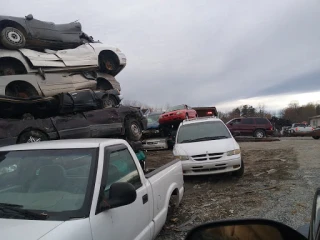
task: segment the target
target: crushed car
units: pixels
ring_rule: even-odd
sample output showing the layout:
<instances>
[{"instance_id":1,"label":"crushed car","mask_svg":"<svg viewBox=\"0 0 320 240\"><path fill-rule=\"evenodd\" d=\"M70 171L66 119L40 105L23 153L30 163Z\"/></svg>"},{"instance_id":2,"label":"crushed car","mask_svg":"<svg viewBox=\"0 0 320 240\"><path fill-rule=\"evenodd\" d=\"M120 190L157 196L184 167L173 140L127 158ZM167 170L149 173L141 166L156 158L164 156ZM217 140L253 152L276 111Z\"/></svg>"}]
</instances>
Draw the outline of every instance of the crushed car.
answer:
<instances>
[{"instance_id":1,"label":"crushed car","mask_svg":"<svg viewBox=\"0 0 320 240\"><path fill-rule=\"evenodd\" d=\"M27 48L40 49L48 48L55 49L60 49L73 48L87 42L94 42L93 38L82 32L82 27L80 23L76 21L71 23L63 24L56 24L52 22L47 22L35 19L31 13L24 18L9 16L0 16L0 41L2 46L9 49L17 49L27 47Z\"/></svg>"},{"instance_id":2,"label":"crushed car","mask_svg":"<svg viewBox=\"0 0 320 240\"><path fill-rule=\"evenodd\" d=\"M44 118L64 114L68 114L76 112L88 111L110 107L114 107L120 104L121 100L119 92L115 90L101 91L95 91L88 89L76 91L65 93L61 93L52 97L47 97L43 98L39 97L26 99L22 98L9 97L5 96L0 96L0 118L22 118L25 116L37 118Z\"/></svg>"},{"instance_id":3,"label":"crushed car","mask_svg":"<svg viewBox=\"0 0 320 240\"><path fill-rule=\"evenodd\" d=\"M64 139L91 138L120 137L119 136L132 141L137 141L141 139L142 131L146 129L147 121L145 117L136 108L119 105L121 106L110 108L106 108L95 110L55 116L50 118L36 119L32 118L22 119L0 119L0 146L11 145L9 144L45 141L49 140Z\"/></svg>"},{"instance_id":4,"label":"crushed car","mask_svg":"<svg viewBox=\"0 0 320 240\"><path fill-rule=\"evenodd\" d=\"M32 74L0 76L0 95L21 98L44 97L48 97L56 95L60 93L75 91L84 89L101 90L117 89L120 93L120 84L110 75L101 73L97 74L94 72L66 72L56 73L46 73L42 75L34 73Z\"/></svg>"},{"instance_id":5,"label":"crushed car","mask_svg":"<svg viewBox=\"0 0 320 240\"><path fill-rule=\"evenodd\" d=\"M56 71L65 71L70 69L85 70L95 70L110 74L110 75L115 76L125 68L126 64L126 57L119 48L99 43L88 43L79 46L73 49L53 50L46 49L42 52L24 48L17 50L12 50L0 49L0 63L3 75L23 74L37 72L40 67L44 71L48 71L52 70Z\"/></svg>"},{"instance_id":6,"label":"crushed car","mask_svg":"<svg viewBox=\"0 0 320 240\"><path fill-rule=\"evenodd\" d=\"M162 114L159 119L159 123L162 125L178 125L184 120L190 118L196 118L197 116L197 112L189 106L185 104L181 104L183 105L179 105L168 108L165 113Z\"/></svg>"}]
</instances>

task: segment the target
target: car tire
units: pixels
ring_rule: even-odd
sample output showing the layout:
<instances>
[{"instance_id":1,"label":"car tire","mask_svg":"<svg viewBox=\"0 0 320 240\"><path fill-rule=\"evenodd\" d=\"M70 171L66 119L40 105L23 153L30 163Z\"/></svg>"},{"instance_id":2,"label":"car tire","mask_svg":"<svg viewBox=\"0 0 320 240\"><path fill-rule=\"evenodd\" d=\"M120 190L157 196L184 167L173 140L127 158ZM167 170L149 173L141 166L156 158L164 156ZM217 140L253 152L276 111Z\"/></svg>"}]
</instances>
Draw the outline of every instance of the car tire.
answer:
<instances>
[{"instance_id":1,"label":"car tire","mask_svg":"<svg viewBox=\"0 0 320 240\"><path fill-rule=\"evenodd\" d=\"M266 134L265 135L265 131L261 129L257 129L254 133L253 137L254 136L256 138L264 138Z\"/></svg>"},{"instance_id":2,"label":"car tire","mask_svg":"<svg viewBox=\"0 0 320 240\"><path fill-rule=\"evenodd\" d=\"M135 119L128 119L126 122L125 126L125 130L127 138L131 141L139 141L141 139L142 135L142 128L138 121Z\"/></svg>"},{"instance_id":3,"label":"car tire","mask_svg":"<svg viewBox=\"0 0 320 240\"><path fill-rule=\"evenodd\" d=\"M233 172L232 173L233 176L238 177L242 177L244 174L244 170L245 166L244 168L244 163L242 159L241 160L241 165L240 169Z\"/></svg>"},{"instance_id":4,"label":"car tire","mask_svg":"<svg viewBox=\"0 0 320 240\"><path fill-rule=\"evenodd\" d=\"M17 143L27 143L38 142L45 141L49 140L48 136L44 133L38 130L30 130L21 134L18 139Z\"/></svg>"},{"instance_id":5,"label":"car tire","mask_svg":"<svg viewBox=\"0 0 320 240\"><path fill-rule=\"evenodd\" d=\"M103 104L103 108L109 108L116 107L118 104L117 100L112 96L105 96L102 98Z\"/></svg>"},{"instance_id":6,"label":"car tire","mask_svg":"<svg viewBox=\"0 0 320 240\"><path fill-rule=\"evenodd\" d=\"M99 56L99 66L102 72L104 72L113 75L113 74L119 67L119 63L117 63L117 60L116 60L114 55L109 53L101 53Z\"/></svg>"},{"instance_id":7,"label":"car tire","mask_svg":"<svg viewBox=\"0 0 320 240\"><path fill-rule=\"evenodd\" d=\"M1 32L0 36L0 40L3 46L9 49L15 50L21 48L25 47L26 43L26 39L24 35L19 29L12 27L5 27Z\"/></svg>"},{"instance_id":8,"label":"car tire","mask_svg":"<svg viewBox=\"0 0 320 240\"><path fill-rule=\"evenodd\" d=\"M313 139L318 140L320 137L318 136L312 136Z\"/></svg>"}]
</instances>

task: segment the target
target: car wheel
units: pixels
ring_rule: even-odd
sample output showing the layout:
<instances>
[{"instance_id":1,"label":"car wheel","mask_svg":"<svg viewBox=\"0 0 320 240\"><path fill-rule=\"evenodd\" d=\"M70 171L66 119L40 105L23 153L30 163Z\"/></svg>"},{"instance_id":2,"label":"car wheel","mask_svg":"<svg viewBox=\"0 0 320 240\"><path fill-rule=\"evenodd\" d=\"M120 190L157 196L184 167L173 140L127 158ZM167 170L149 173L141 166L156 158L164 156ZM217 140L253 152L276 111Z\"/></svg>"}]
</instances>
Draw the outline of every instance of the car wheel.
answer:
<instances>
[{"instance_id":1,"label":"car wheel","mask_svg":"<svg viewBox=\"0 0 320 240\"><path fill-rule=\"evenodd\" d=\"M45 141L49 140L47 136L47 135L42 132L38 130L30 130L21 134L19 138L17 143L27 143L38 142Z\"/></svg>"},{"instance_id":2,"label":"car wheel","mask_svg":"<svg viewBox=\"0 0 320 240\"><path fill-rule=\"evenodd\" d=\"M137 120L133 119L128 119L126 122L126 128L125 130L127 138L132 141L139 141L141 139L142 135L142 130L141 126Z\"/></svg>"},{"instance_id":3,"label":"car wheel","mask_svg":"<svg viewBox=\"0 0 320 240\"><path fill-rule=\"evenodd\" d=\"M26 43L26 39L24 35L21 31L16 28L10 27L6 27L1 31L1 35L0 39L3 46L9 49L17 49L22 48L24 47Z\"/></svg>"},{"instance_id":4,"label":"car wheel","mask_svg":"<svg viewBox=\"0 0 320 240\"><path fill-rule=\"evenodd\" d=\"M241 160L241 166L239 170L232 172L232 175L236 177L242 177L244 174L244 163L242 159Z\"/></svg>"},{"instance_id":5,"label":"car wheel","mask_svg":"<svg viewBox=\"0 0 320 240\"><path fill-rule=\"evenodd\" d=\"M254 137L258 138L262 138L265 137L265 132L263 130L259 129L254 132Z\"/></svg>"},{"instance_id":6,"label":"car wheel","mask_svg":"<svg viewBox=\"0 0 320 240\"><path fill-rule=\"evenodd\" d=\"M5 93L6 96L16 97L20 98L24 98L39 97L39 93L38 92L33 86L27 83L17 83L13 82L8 85L6 90Z\"/></svg>"},{"instance_id":7,"label":"car wheel","mask_svg":"<svg viewBox=\"0 0 320 240\"><path fill-rule=\"evenodd\" d=\"M318 136L312 136L312 138L318 140L320 137Z\"/></svg>"},{"instance_id":8,"label":"car wheel","mask_svg":"<svg viewBox=\"0 0 320 240\"><path fill-rule=\"evenodd\" d=\"M117 106L118 104L117 100L112 96L105 96L102 98L103 104L103 108L111 108Z\"/></svg>"},{"instance_id":9,"label":"car wheel","mask_svg":"<svg viewBox=\"0 0 320 240\"><path fill-rule=\"evenodd\" d=\"M104 72L112 75L112 73L118 69L119 65L116 60L114 56L112 54L108 53L101 53L99 57L99 63L100 69Z\"/></svg>"}]
</instances>

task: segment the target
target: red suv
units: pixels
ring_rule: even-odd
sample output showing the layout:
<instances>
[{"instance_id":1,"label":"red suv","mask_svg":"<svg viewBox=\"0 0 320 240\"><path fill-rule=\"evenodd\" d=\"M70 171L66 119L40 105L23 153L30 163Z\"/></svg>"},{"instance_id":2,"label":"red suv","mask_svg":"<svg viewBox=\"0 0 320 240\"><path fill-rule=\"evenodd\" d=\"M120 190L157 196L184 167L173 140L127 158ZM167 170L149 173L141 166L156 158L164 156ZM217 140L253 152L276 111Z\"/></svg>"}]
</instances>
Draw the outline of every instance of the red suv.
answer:
<instances>
[{"instance_id":1,"label":"red suv","mask_svg":"<svg viewBox=\"0 0 320 240\"><path fill-rule=\"evenodd\" d=\"M233 135L246 135L253 136L257 138L262 138L268 135L272 135L273 133L273 127L269 120L266 118L253 117L249 117L247 118L239 118L233 119L226 123L227 126Z\"/></svg>"}]
</instances>

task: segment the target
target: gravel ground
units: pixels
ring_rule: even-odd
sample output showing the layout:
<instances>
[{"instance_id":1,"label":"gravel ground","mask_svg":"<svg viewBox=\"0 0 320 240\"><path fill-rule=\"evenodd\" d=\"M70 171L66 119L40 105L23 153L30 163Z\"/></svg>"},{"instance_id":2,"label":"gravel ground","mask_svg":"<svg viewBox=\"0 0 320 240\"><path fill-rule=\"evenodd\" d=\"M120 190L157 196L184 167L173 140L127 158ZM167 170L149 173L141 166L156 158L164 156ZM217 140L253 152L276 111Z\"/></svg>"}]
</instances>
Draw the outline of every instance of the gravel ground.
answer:
<instances>
[{"instance_id":1,"label":"gravel ground","mask_svg":"<svg viewBox=\"0 0 320 240\"><path fill-rule=\"evenodd\" d=\"M240 143L245 164L245 175L240 179L235 178L228 174L185 178L185 194L181 204L167 220L166 225L156 240L183 239L188 230L197 225L206 222L222 219L253 217L272 219L282 222L296 228L310 221L312 201L315 190L319 185L317 181L320 176L320 150L319 146L320 142L308 137L302 138L283 138L277 142L244 142ZM171 151L148 151L147 156L148 167L158 167L173 159Z\"/></svg>"}]
</instances>

